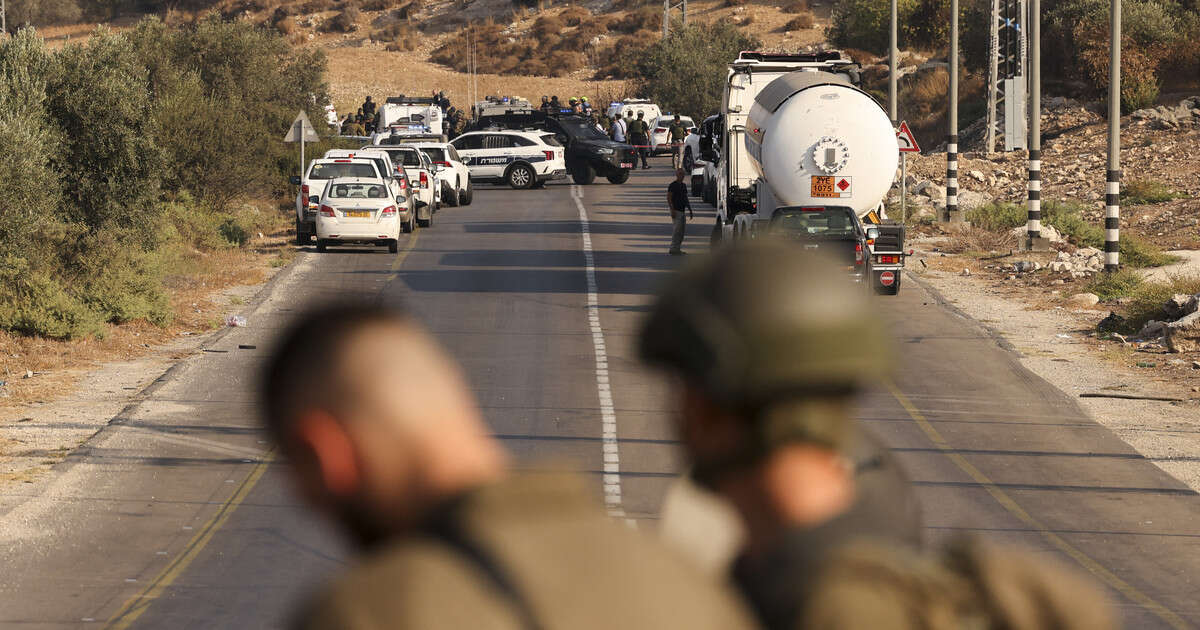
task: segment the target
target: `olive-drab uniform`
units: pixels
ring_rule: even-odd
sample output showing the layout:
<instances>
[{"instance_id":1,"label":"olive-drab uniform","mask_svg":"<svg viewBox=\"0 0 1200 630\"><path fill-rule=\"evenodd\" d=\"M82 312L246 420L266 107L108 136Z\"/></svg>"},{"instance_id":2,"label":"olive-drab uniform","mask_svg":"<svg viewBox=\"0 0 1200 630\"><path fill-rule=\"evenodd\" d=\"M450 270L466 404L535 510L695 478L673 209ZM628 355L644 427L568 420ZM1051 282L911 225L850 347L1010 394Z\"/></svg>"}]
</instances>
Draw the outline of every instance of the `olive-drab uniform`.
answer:
<instances>
[{"instance_id":1,"label":"olive-drab uniform","mask_svg":"<svg viewBox=\"0 0 1200 630\"><path fill-rule=\"evenodd\" d=\"M687 129L681 121L677 119L670 126L668 132L671 146L673 168L677 169L682 166L682 145L686 138L687 134Z\"/></svg>"},{"instance_id":2,"label":"olive-drab uniform","mask_svg":"<svg viewBox=\"0 0 1200 630\"><path fill-rule=\"evenodd\" d=\"M732 564L732 578L767 630L961 630L969 628L1002 628L1014 630L1111 629L1114 617L1100 590L1083 577L1031 554L964 540L937 554L921 550L918 503L910 484L886 447L853 419L854 404L863 388L890 377L893 344L864 291L849 281L832 261L767 236L753 241L738 241L687 267L657 300L640 334L639 351L645 362L667 369L745 423L745 440L724 453L691 454L692 477L710 489L731 474L754 470L779 448L791 444L807 444L837 453L854 471L855 498L848 510L808 527L781 524L782 534L747 547Z\"/></svg>"},{"instance_id":3,"label":"olive-drab uniform","mask_svg":"<svg viewBox=\"0 0 1200 630\"><path fill-rule=\"evenodd\" d=\"M422 533L374 550L367 559L347 572L315 600L296 626L305 630L447 629L484 628L499 630L670 630L740 630L752 627L748 613L734 595L640 533L605 517L599 499L587 491L581 478L549 474L525 474L469 492L445 507L422 528Z\"/></svg>"},{"instance_id":4,"label":"olive-drab uniform","mask_svg":"<svg viewBox=\"0 0 1200 630\"><path fill-rule=\"evenodd\" d=\"M628 119L626 132L629 143L637 147L637 153L641 158L643 169L649 169L648 158L648 145L649 137L648 133L649 129L648 125L640 114L638 118Z\"/></svg>"}]
</instances>

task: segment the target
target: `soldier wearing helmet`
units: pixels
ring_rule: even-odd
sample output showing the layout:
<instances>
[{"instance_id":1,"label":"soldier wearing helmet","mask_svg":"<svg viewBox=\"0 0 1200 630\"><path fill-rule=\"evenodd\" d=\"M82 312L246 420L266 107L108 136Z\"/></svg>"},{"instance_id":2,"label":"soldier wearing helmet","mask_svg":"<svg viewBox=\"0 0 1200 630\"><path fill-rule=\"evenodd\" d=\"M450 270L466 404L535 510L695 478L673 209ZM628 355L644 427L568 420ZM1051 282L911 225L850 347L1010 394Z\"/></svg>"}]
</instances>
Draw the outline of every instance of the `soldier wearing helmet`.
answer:
<instances>
[{"instance_id":1,"label":"soldier wearing helmet","mask_svg":"<svg viewBox=\"0 0 1200 630\"><path fill-rule=\"evenodd\" d=\"M680 407L680 437L692 463L692 478L730 501L743 520L747 543L733 566L733 577L768 627L792 627L810 577L824 559L823 551L860 536L906 545L919 545L919 510L908 483L887 450L857 424L852 415L855 393L886 375L891 365L889 340L874 315L865 290L850 283L843 272L819 256L796 249L794 244L760 242L728 247L685 269L658 299L639 337L642 359L678 377L675 395Z\"/></svg>"},{"instance_id":2,"label":"soldier wearing helmet","mask_svg":"<svg viewBox=\"0 0 1200 630\"><path fill-rule=\"evenodd\" d=\"M685 269L658 299L639 337L642 358L676 376L681 440L691 460L694 479L730 501L744 524L745 543L732 568L732 578L768 630L824 629L863 630L878 628L953 630L970 627L1030 630L1112 629L1114 616L1102 593L1086 579L1039 557L968 540L954 544L944 556L919 552L919 512L911 487L886 448L852 419L856 393L887 376L892 365L889 341L864 289L851 283L839 267L792 244L762 240L726 247Z\"/></svg>"}]
</instances>

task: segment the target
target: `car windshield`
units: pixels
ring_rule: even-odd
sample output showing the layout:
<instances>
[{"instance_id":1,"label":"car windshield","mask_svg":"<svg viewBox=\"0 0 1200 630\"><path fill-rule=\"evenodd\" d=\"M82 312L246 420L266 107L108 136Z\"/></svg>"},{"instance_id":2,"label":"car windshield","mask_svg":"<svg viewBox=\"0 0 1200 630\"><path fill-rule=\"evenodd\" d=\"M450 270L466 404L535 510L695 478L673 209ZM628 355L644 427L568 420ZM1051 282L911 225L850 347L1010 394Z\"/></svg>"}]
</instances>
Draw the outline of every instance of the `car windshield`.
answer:
<instances>
[{"instance_id":1,"label":"car windshield","mask_svg":"<svg viewBox=\"0 0 1200 630\"><path fill-rule=\"evenodd\" d=\"M369 183L345 183L335 182L330 188L328 197L334 199L382 199L386 198L386 189L381 185Z\"/></svg>"},{"instance_id":2,"label":"car windshield","mask_svg":"<svg viewBox=\"0 0 1200 630\"><path fill-rule=\"evenodd\" d=\"M423 147L419 149L433 161L440 162L446 161L445 153L444 149L437 147Z\"/></svg>"},{"instance_id":3,"label":"car windshield","mask_svg":"<svg viewBox=\"0 0 1200 630\"><path fill-rule=\"evenodd\" d=\"M560 123L566 132L572 137L578 139L609 139L603 133L598 130L590 123L580 120L561 120Z\"/></svg>"},{"instance_id":4,"label":"car windshield","mask_svg":"<svg viewBox=\"0 0 1200 630\"><path fill-rule=\"evenodd\" d=\"M840 237L851 236L855 233L855 223L852 212L845 208L824 208L816 209L786 208L778 210L772 222L773 227L791 232L799 232L813 236L832 237Z\"/></svg>"},{"instance_id":5,"label":"car windshield","mask_svg":"<svg viewBox=\"0 0 1200 630\"><path fill-rule=\"evenodd\" d=\"M390 150L389 152L393 161L401 164L404 166L422 166L417 149L407 149L405 150Z\"/></svg>"},{"instance_id":6,"label":"car windshield","mask_svg":"<svg viewBox=\"0 0 1200 630\"><path fill-rule=\"evenodd\" d=\"M378 178L375 168L370 163L333 162L314 164L308 175L308 179L325 180L339 178Z\"/></svg>"}]
</instances>

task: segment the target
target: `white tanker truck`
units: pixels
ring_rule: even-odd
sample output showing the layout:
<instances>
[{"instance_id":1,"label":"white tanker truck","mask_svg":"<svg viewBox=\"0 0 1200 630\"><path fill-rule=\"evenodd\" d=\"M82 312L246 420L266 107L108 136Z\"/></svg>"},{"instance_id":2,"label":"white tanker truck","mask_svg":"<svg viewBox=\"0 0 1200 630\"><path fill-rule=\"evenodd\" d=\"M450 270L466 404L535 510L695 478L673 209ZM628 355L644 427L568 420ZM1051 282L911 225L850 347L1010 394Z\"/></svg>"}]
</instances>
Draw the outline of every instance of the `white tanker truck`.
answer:
<instances>
[{"instance_id":1,"label":"white tanker truck","mask_svg":"<svg viewBox=\"0 0 1200 630\"><path fill-rule=\"evenodd\" d=\"M784 55L745 52L730 66L722 104L723 129L717 179L717 220L712 238L752 238L767 230L782 230L814 242L844 242L857 278L871 282L877 292L891 294L898 292L905 256L903 252L904 228L886 221L883 202L893 182L898 162L898 147L894 130L885 111L870 95L858 88L858 66L836 52Z\"/></svg>"}]
</instances>

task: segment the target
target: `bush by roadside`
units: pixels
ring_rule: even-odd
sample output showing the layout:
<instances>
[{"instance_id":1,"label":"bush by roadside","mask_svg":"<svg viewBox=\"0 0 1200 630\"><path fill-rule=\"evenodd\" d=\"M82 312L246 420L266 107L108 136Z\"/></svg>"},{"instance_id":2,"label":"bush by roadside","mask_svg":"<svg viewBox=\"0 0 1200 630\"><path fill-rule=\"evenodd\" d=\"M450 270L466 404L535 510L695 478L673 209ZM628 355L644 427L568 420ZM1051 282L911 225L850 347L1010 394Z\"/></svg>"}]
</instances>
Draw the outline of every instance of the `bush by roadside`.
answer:
<instances>
[{"instance_id":1,"label":"bush by roadside","mask_svg":"<svg viewBox=\"0 0 1200 630\"><path fill-rule=\"evenodd\" d=\"M309 53L293 53L278 36L244 23L227 23L210 17L185 30L170 31L153 18L122 35L100 30L84 44L50 51L31 28L0 43L0 172L0 329L61 339L104 334L106 324L142 320L160 325L169 322L173 313L164 284L186 252L245 245L258 224L231 202L249 192L281 192L285 174L297 170L296 158L276 138L298 109L307 108L314 117L325 98L323 58Z\"/></svg>"}]
</instances>

